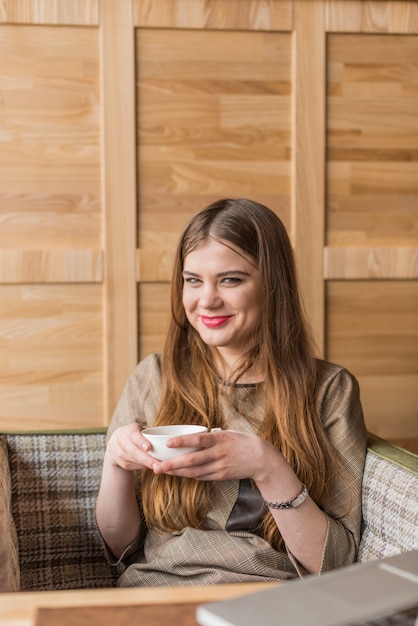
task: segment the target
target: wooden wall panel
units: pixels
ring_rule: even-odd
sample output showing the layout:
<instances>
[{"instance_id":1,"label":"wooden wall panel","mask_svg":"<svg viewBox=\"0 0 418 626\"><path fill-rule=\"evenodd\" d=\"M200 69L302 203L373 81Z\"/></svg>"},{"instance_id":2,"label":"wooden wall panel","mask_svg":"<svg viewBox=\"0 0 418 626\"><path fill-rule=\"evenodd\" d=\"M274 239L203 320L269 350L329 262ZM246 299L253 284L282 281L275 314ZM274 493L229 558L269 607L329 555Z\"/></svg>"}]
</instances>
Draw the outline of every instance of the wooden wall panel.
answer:
<instances>
[{"instance_id":1,"label":"wooden wall panel","mask_svg":"<svg viewBox=\"0 0 418 626\"><path fill-rule=\"evenodd\" d=\"M139 306L141 318L141 329L139 347L140 354L142 358L151 353L162 349L170 316L170 284L166 282L164 283L148 283L139 284L138 289Z\"/></svg>"},{"instance_id":2,"label":"wooden wall panel","mask_svg":"<svg viewBox=\"0 0 418 626\"><path fill-rule=\"evenodd\" d=\"M45 24L97 26L99 22L99 0L0 0L0 23L38 24L47 25Z\"/></svg>"},{"instance_id":3,"label":"wooden wall panel","mask_svg":"<svg viewBox=\"0 0 418 626\"><path fill-rule=\"evenodd\" d=\"M408 246L390 246L383 247L361 246L335 246L324 248L324 279L418 279L418 247Z\"/></svg>"},{"instance_id":4,"label":"wooden wall panel","mask_svg":"<svg viewBox=\"0 0 418 626\"><path fill-rule=\"evenodd\" d=\"M230 0L192 0L193 4L188 0L133 0L134 21L135 26L153 28L203 29L288 31L292 30L292 21L293 5L292 0L271 0L267 2L261 2L257 0L249 0L234 2Z\"/></svg>"},{"instance_id":5,"label":"wooden wall panel","mask_svg":"<svg viewBox=\"0 0 418 626\"><path fill-rule=\"evenodd\" d=\"M103 423L103 320L102 287L103 274L100 151L99 52L98 29L64 25L0 24L0 56L2 64L0 83L0 124L3 132L0 147L0 419L2 426L15 429L58 428ZM10 21L55 22L66 15L62 3L37 5L19 2L2 6L2 18ZM81 5L73 5L73 21L79 21Z\"/></svg>"},{"instance_id":6,"label":"wooden wall panel","mask_svg":"<svg viewBox=\"0 0 418 626\"><path fill-rule=\"evenodd\" d=\"M335 7L329 26L342 31L343 15L350 21L354 15L363 22L355 28L356 34L329 34L327 41L327 175L326 238L324 278L338 280L327 285L327 357L348 366L360 380L368 429L418 451L418 341L418 64L418 34L390 34L400 28L401 15L413 15L411 3L364 3L361 17L358 4L349 2Z\"/></svg>"},{"instance_id":7,"label":"wooden wall panel","mask_svg":"<svg viewBox=\"0 0 418 626\"><path fill-rule=\"evenodd\" d=\"M418 396L418 281L330 281L327 285L327 358L343 364L359 378L366 420L369 429L379 435L393 440L410 439L415 448L418 444L418 422L417 418Z\"/></svg>"},{"instance_id":8,"label":"wooden wall panel","mask_svg":"<svg viewBox=\"0 0 418 626\"><path fill-rule=\"evenodd\" d=\"M104 277L103 256L102 250L75 249L71 250L50 249L46 250L38 249L34 250L0 249L0 283L7 284L12 283L75 283L102 282Z\"/></svg>"},{"instance_id":9,"label":"wooden wall panel","mask_svg":"<svg viewBox=\"0 0 418 626\"><path fill-rule=\"evenodd\" d=\"M105 422L109 421L128 377L138 359L138 340L136 266L136 189L135 136L135 72L134 33L131 1L117 2L113 0L101 0L101 59L103 135L102 176L105 226L104 231L104 240L106 264L106 276L104 288L105 326L106 343L103 347L105 354Z\"/></svg>"},{"instance_id":10,"label":"wooden wall panel","mask_svg":"<svg viewBox=\"0 0 418 626\"><path fill-rule=\"evenodd\" d=\"M334 32L401 33L405 34L418 33L418 3L414 0L327 0L326 9L326 30Z\"/></svg>"},{"instance_id":11,"label":"wooden wall panel","mask_svg":"<svg viewBox=\"0 0 418 626\"><path fill-rule=\"evenodd\" d=\"M308 317L311 325L319 356L323 357L325 324L324 309L323 253L325 221L324 203L325 199L325 97L325 35L323 22L324 8L322 1L308 3L300 2L295 3L295 30L293 38L293 68L292 81L294 89L292 123L292 140L293 148L292 171L292 212L291 233L294 246L300 281L300 287Z\"/></svg>"},{"instance_id":12,"label":"wooden wall panel","mask_svg":"<svg viewBox=\"0 0 418 626\"><path fill-rule=\"evenodd\" d=\"M92 426L100 423L103 412L103 373L102 290L101 285L0 285L0 416L2 429L49 429Z\"/></svg>"},{"instance_id":13,"label":"wooden wall panel","mask_svg":"<svg viewBox=\"0 0 418 626\"><path fill-rule=\"evenodd\" d=\"M418 218L418 66L418 36L366 35L328 35L327 154L328 158L327 231L327 245L417 245L416 225Z\"/></svg>"},{"instance_id":14,"label":"wooden wall panel","mask_svg":"<svg viewBox=\"0 0 418 626\"><path fill-rule=\"evenodd\" d=\"M100 179L100 138L98 30L89 28L0 25L0 58L2 59L0 125L2 129L2 140L0 144L0 247L9 249L64 248L99 248L101 244Z\"/></svg>"}]
</instances>

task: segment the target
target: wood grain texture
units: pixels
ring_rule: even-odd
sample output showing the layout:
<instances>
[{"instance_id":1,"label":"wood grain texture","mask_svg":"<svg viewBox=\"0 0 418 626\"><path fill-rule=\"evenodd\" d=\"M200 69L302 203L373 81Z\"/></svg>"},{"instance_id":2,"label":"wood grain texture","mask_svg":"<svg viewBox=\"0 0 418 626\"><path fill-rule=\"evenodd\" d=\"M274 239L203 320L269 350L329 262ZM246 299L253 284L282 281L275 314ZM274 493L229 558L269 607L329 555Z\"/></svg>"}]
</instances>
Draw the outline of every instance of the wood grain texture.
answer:
<instances>
[{"instance_id":1,"label":"wood grain texture","mask_svg":"<svg viewBox=\"0 0 418 626\"><path fill-rule=\"evenodd\" d=\"M327 359L343 364L359 379L367 427L374 432L388 438L412 436L418 437L418 281L330 281L327 285Z\"/></svg>"},{"instance_id":2,"label":"wood grain texture","mask_svg":"<svg viewBox=\"0 0 418 626\"><path fill-rule=\"evenodd\" d=\"M136 256L136 276L137 282L152 282L156 283L161 282L171 282L173 263L175 252L175 248L148 248L145 250L138 249Z\"/></svg>"},{"instance_id":3,"label":"wood grain texture","mask_svg":"<svg viewBox=\"0 0 418 626\"><path fill-rule=\"evenodd\" d=\"M91 248L101 247L101 232L102 228L99 180L65 180L65 172L61 180L42 180L42 174L38 168L30 166L26 169L15 163L14 171L6 180L2 175L0 165L0 248L5 249L35 248L39 246L47 248ZM31 174L24 178L29 169ZM19 170L22 176L19 180ZM2 148L0 146L0 160ZM34 176L30 181L29 176Z\"/></svg>"},{"instance_id":4,"label":"wood grain texture","mask_svg":"<svg viewBox=\"0 0 418 626\"><path fill-rule=\"evenodd\" d=\"M157 352L162 350L171 315L170 302L170 284L166 283L141 283L138 287L139 308L141 313L141 331L139 339L139 347L140 359L153 352Z\"/></svg>"},{"instance_id":5,"label":"wood grain texture","mask_svg":"<svg viewBox=\"0 0 418 626\"><path fill-rule=\"evenodd\" d=\"M418 36L374 35L329 35L328 40L327 133L327 243L331 246L416 246L418 223L418 63Z\"/></svg>"},{"instance_id":6,"label":"wood grain texture","mask_svg":"<svg viewBox=\"0 0 418 626\"><path fill-rule=\"evenodd\" d=\"M330 279L418 279L418 247L372 247L341 246L337 247L325 247L324 252L324 279Z\"/></svg>"},{"instance_id":7,"label":"wood grain texture","mask_svg":"<svg viewBox=\"0 0 418 626\"><path fill-rule=\"evenodd\" d=\"M83 283L102 282L104 277L103 258L103 251L87 249L63 250L4 250L0 249L0 284L21 283L29 284L34 283Z\"/></svg>"},{"instance_id":8,"label":"wood grain texture","mask_svg":"<svg viewBox=\"0 0 418 626\"><path fill-rule=\"evenodd\" d=\"M86 607L72 607L71 612L66 608L48 608L39 610L36 626L73 626L124 626L129 623L139 623L143 626L161 626L161 624L181 624L181 626L199 626L196 620L196 610L199 603L187 602L189 603L157 604L130 606Z\"/></svg>"},{"instance_id":9,"label":"wood grain texture","mask_svg":"<svg viewBox=\"0 0 418 626\"><path fill-rule=\"evenodd\" d=\"M416 0L326 0L326 30L330 32L383 33L394 33L413 34L418 32L418 5Z\"/></svg>"},{"instance_id":10,"label":"wood grain texture","mask_svg":"<svg viewBox=\"0 0 418 626\"><path fill-rule=\"evenodd\" d=\"M106 279L105 284L105 346L106 360L105 405L106 421L110 419L127 379L137 362L137 341L136 244L135 139L135 80L134 31L132 21L132 8L130 2L116 3L112 0L101 0L101 44L103 123L103 145L102 166L105 224Z\"/></svg>"},{"instance_id":11,"label":"wood grain texture","mask_svg":"<svg viewBox=\"0 0 418 626\"><path fill-rule=\"evenodd\" d=\"M20 592L18 596L14 593L3 593L1 597L0 610L0 626L37 626L36 621L40 611L44 609L66 609L69 617L72 613L72 609L86 607L124 607L153 604L159 606L174 603L178 604L194 602L203 603L225 600L235 597L268 589L282 583L245 583L184 587L136 588L100 589L30 592ZM164 619L160 624L168 625L174 623ZM181 621L176 621L176 625L181 625Z\"/></svg>"},{"instance_id":12,"label":"wood grain texture","mask_svg":"<svg viewBox=\"0 0 418 626\"><path fill-rule=\"evenodd\" d=\"M138 240L142 256L149 250L175 247L181 231L190 217L207 204L221 197L249 197L269 205L289 225L290 203L290 35L279 33L156 30L139 30L137 34L137 67L138 187L139 201Z\"/></svg>"},{"instance_id":13,"label":"wood grain texture","mask_svg":"<svg viewBox=\"0 0 418 626\"><path fill-rule=\"evenodd\" d=\"M270 0L261 2L257 0L208 0L133 0L134 24L138 27L156 28L246 30L288 31L292 30L292 0Z\"/></svg>"},{"instance_id":14,"label":"wood grain texture","mask_svg":"<svg viewBox=\"0 0 418 626\"><path fill-rule=\"evenodd\" d=\"M0 408L0 419L3 426L37 429L92 425L103 420L103 369L102 356L103 330L101 285L71 285L72 282L101 281L103 277L103 260L101 248L99 67L98 66L98 30L63 26L57 27L27 25L0 25L0 55L2 59L0 123L3 131L0 147L0 282L27 284L0 287ZM13 3L15 21L31 20L62 23L63 14L51 18L51 5L31 4L32 13L25 13L28 3Z\"/></svg>"},{"instance_id":15,"label":"wood grain texture","mask_svg":"<svg viewBox=\"0 0 418 626\"><path fill-rule=\"evenodd\" d=\"M394 441L402 439L408 448L407 440L411 440L413 447L408 449L416 450L415 443L418 439L417 411L418 407L418 381L416 375L401 376L393 375L376 376L360 375L359 380L361 388L361 395L369 430L381 437Z\"/></svg>"},{"instance_id":16,"label":"wood grain texture","mask_svg":"<svg viewBox=\"0 0 418 626\"><path fill-rule=\"evenodd\" d=\"M292 123L293 143L294 147L292 166L292 234L299 271L301 288L309 321L312 327L319 355L324 353L324 307L323 258L322 251L324 243L325 159L325 96L323 87L325 80L325 34L323 28L323 2L306 3L296 1L295 6L295 19L293 77L294 93Z\"/></svg>"},{"instance_id":17,"label":"wood grain texture","mask_svg":"<svg viewBox=\"0 0 418 626\"><path fill-rule=\"evenodd\" d=\"M2 25L0 29L0 56L2 63L0 82L0 121L1 131L0 154L0 248L34 249L43 248L101 248L100 179L100 125L98 47L98 30L93 28Z\"/></svg>"},{"instance_id":18,"label":"wood grain texture","mask_svg":"<svg viewBox=\"0 0 418 626\"><path fill-rule=\"evenodd\" d=\"M92 26L99 24L99 17L98 8L99 0L0 0L0 23L41 24Z\"/></svg>"},{"instance_id":19,"label":"wood grain texture","mask_svg":"<svg viewBox=\"0 0 418 626\"><path fill-rule=\"evenodd\" d=\"M92 426L103 422L103 330L102 285L55 285L0 285L0 421L3 429L48 429Z\"/></svg>"}]
</instances>

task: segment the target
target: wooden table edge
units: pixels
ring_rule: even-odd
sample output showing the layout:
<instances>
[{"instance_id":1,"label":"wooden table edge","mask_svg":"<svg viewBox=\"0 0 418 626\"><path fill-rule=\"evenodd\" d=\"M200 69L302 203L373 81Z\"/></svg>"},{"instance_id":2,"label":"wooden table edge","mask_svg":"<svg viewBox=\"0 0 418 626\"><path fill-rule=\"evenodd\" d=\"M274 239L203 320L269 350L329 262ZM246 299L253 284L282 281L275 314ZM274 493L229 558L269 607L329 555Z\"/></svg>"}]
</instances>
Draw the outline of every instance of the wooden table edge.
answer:
<instances>
[{"instance_id":1,"label":"wooden table edge","mask_svg":"<svg viewBox=\"0 0 418 626\"><path fill-rule=\"evenodd\" d=\"M270 587L276 586L281 583L238 583L236 584L226 584L197 587L163 587L141 588L123 588L76 590L30 592L4 593L0 594L0 626L31 626L35 624L37 609L44 608L74 607L87 606L123 606L158 603L174 603L207 602L223 600L242 595L264 590Z\"/></svg>"}]
</instances>

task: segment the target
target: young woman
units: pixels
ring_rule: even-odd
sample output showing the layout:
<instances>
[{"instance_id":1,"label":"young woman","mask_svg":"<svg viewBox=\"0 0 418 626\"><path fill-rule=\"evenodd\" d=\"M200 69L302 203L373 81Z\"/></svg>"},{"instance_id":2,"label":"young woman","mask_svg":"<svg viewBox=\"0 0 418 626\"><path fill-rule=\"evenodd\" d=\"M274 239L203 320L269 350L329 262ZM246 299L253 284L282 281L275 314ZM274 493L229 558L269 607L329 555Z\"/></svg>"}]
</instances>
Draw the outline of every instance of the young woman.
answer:
<instances>
[{"instance_id":1,"label":"young woman","mask_svg":"<svg viewBox=\"0 0 418 626\"><path fill-rule=\"evenodd\" d=\"M180 240L174 264L172 287L172 318L162 355L154 354L141 361L128 381L109 428L102 481L97 504L97 521L111 562L121 566L120 586L181 585L282 580L339 567L355 560L360 537L362 476L366 450L366 433L356 379L344 368L315 358L300 304L291 245L283 224L270 209L251 200L228 200L214 202L191 220ZM173 437L171 447L198 446L201 450L160 462L148 453L152 446L140 432L148 425L205 424L209 433Z\"/></svg>"}]
</instances>

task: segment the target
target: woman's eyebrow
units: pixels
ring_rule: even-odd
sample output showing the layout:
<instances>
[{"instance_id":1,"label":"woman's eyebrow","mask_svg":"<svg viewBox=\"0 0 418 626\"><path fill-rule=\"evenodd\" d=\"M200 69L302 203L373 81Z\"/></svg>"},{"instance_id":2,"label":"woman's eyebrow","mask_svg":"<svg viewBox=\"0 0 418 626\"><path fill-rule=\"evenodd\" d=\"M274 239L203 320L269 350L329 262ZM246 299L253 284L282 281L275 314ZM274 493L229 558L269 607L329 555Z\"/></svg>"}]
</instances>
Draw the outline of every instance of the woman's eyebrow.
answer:
<instances>
[{"instance_id":1,"label":"woman's eyebrow","mask_svg":"<svg viewBox=\"0 0 418 626\"><path fill-rule=\"evenodd\" d=\"M247 276L251 275L249 273L241 270L228 270L226 271L220 272L216 274L217 277L221 277L233 274ZM199 276L199 274L187 270L183 270L182 274L185 275L197 277Z\"/></svg>"},{"instance_id":2,"label":"woman's eyebrow","mask_svg":"<svg viewBox=\"0 0 418 626\"><path fill-rule=\"evenodd\" d=\"M218 277L226 276L227 275L236 274L245 276L249 276L249 273L241 270L229 270L227 271L221 272L216 275Z\"/></svg>"}]
</instances>

